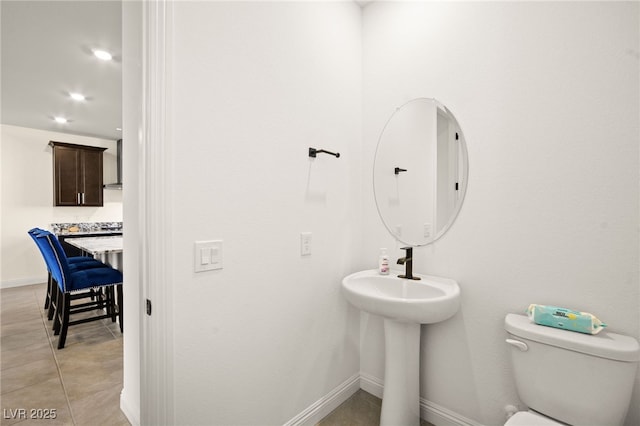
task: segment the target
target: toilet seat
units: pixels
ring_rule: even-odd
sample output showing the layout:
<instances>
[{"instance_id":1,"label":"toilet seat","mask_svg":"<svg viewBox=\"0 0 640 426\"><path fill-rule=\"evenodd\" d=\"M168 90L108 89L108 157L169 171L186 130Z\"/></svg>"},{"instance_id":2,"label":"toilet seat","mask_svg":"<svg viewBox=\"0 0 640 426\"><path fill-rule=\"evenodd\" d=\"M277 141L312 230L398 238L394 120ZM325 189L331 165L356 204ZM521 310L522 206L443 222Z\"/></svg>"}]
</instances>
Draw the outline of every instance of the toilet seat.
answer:
<instances>
[{"instance_id":1,"label":"toilet seat","mask_svg":"<svg viewBox=\"0 0 640 426\"><path fill-rule=\"evenodd\" d=\"M521 411L516 413L511 417L508 420L505 424L505 426L557 426L564 425L540 414L528 411Z\"/></svg>"}]
</instances>

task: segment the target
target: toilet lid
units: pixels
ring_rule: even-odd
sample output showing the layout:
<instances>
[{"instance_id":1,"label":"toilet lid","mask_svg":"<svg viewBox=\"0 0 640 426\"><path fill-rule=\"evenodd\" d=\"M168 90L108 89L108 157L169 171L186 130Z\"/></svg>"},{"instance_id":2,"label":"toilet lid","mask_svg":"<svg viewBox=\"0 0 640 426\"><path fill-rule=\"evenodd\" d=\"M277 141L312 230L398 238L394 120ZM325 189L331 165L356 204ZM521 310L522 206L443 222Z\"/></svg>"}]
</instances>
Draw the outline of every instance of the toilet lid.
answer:
<instances>
[{"instance_id":1,"label":"toilet lid","mask_svg":"<svg viewBox=\"0 0 640 426\"><path fill-rule=\"evenodd\" d=\"M558 426L563 424L555 421L549 418L536 413L534 413L527 411L522 411L514 414L505 424L505 426Z\"/></svg>"}]
</instances>

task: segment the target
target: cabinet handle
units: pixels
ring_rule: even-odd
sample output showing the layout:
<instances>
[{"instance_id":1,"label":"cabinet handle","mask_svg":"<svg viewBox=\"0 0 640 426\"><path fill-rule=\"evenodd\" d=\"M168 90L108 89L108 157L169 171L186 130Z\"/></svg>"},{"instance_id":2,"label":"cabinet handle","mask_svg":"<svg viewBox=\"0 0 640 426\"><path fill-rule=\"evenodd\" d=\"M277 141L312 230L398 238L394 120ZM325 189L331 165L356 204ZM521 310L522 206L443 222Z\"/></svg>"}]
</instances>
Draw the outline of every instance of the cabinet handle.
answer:
<instances>
[{"instance_id":1,"label":"cabinet handle","mask_svg":"<svg viewBox=\"0 0 640 426\"><path fill-rule=\"evenodd\" d=\"M77 193L77 204L80 205L81 203L81 193Z\"/></svg>"},{"instance_id":2,"label":"cabinet handle","mask_svg":"<svg viewBox=\"0 0 640 426\"><path fill-rule=\"evenodd\" d=\"M84 206L85 202L85 193L82 193L82 198L81 196L82 200L82 203Z\"/></svg>"}]
</instances>

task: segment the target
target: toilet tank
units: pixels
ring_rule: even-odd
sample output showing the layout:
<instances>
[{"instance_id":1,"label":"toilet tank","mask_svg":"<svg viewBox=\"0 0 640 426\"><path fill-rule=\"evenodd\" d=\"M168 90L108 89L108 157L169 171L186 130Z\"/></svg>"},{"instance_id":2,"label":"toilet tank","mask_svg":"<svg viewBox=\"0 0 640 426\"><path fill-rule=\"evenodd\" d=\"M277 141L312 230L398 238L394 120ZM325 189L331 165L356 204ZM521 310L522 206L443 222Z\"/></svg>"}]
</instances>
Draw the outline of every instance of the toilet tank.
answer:
<instances>
[{"instance_id":1,"label":"toilet tank","mask_svg":"<svg viewBox=\"0 0 640 426\"><path fill-rule=\"evenodd\" d=\"M590 335L538 325L529 320L528 316L508 314L505 319L505 328L509 335L513 371L520 400L530 408L544 415L571 425L622 425L625 419L633 389L640 352L640 346L635 338L603 331L597 335Z\"/></svg>"}]
</instances>

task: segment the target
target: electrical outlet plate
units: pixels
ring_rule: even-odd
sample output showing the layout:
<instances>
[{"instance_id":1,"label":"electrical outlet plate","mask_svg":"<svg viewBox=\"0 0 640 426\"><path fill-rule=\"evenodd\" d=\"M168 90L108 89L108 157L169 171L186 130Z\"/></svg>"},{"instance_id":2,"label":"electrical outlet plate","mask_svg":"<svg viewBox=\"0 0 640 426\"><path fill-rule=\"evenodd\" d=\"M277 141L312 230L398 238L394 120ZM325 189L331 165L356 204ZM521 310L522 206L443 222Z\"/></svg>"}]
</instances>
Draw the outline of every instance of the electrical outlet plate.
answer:
<instances>
[{"instance_id":1,"label":"electrical outlet plate","mask_svg":"<svg viewBox=\"0 0 640 426\"><path fill-rule=\"evenodd\" d=\"M307 256L311 254L311 244L312 236L311 232L302 232L300 235L300 252L301 256Z\"/></svg>"},{"instance_id":2,"label":"electrical outlet plate","mask_svg":"<svg viewBox=\"0 0 640 426\"><path fill-rule=\"evenodd\" d=\"M432 224L430 223L424 223L424 237L427 238L431 238L432 234Z\"/></svg>"}]
</instances>

